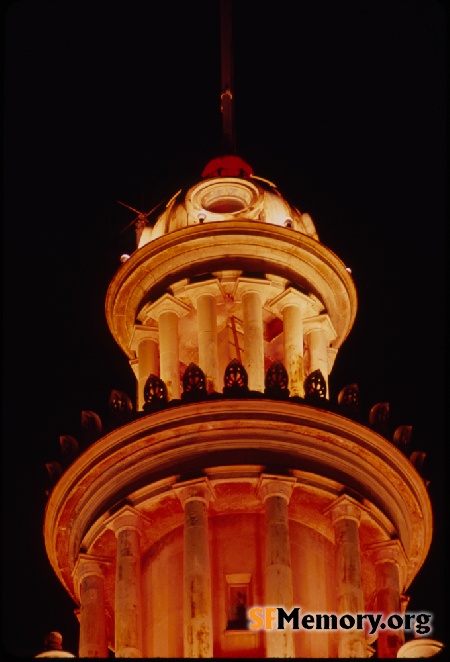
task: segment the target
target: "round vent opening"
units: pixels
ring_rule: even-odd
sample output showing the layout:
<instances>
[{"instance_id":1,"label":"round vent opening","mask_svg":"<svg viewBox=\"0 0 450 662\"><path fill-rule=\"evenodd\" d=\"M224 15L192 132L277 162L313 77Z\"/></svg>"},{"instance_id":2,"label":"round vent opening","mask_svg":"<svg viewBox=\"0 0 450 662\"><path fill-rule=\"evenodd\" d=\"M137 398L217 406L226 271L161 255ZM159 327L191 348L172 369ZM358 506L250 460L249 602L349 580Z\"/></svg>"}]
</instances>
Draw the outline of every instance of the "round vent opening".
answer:
<instances>
[{"instance_id":1,"label":"round vent opening","mask_svg":"<svg viewBox=\"0 0 450 662\"><path fill-rule=\"evenodd\" d=\"M221 214L238 212L243 210L251 204L255 197L255 193L252 188L236 183L215 183L204 188L200 197L199 201L203 209L213 213Z\"/></svg>"},{"instance_id":2,"label":"round vent opening","mask_svg":"<svg viewBox=\"0 0 450 662\"><path fill-rule=\"evenodd\" d=\"M231 213L239 211L245 208L246 206L241 200L231 197L223 197L209 204L203 206L209 211L215 213Z\"/></svg>"}]
</instances>

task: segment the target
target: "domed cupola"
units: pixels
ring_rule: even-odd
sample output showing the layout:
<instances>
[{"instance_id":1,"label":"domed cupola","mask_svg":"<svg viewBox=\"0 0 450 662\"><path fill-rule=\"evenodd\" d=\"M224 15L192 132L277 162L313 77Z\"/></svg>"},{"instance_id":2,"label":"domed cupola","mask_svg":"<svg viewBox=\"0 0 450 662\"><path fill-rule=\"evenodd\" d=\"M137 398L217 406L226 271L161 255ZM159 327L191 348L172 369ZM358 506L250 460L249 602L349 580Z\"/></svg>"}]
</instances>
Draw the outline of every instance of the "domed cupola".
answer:
<instances>
[{"instance_id":1,"label":"domed cupola","mask_svg":"<svg viewBox=\"0 0 450 662\"><path fill-rule=\"evenodd\" d=\"M255 175L252 168L240 157L233 155L221 156L208 162L202 173L202 180L186 190L182 189L171 198L153 226L144 228L138 244L139 248L165 234L191 226L207 223L227 221L251 220L288 228L307 235L318 240L318 236L313 222L309 213L302 213L282 196L273 182Z\"/></svg>"}]
</instances>

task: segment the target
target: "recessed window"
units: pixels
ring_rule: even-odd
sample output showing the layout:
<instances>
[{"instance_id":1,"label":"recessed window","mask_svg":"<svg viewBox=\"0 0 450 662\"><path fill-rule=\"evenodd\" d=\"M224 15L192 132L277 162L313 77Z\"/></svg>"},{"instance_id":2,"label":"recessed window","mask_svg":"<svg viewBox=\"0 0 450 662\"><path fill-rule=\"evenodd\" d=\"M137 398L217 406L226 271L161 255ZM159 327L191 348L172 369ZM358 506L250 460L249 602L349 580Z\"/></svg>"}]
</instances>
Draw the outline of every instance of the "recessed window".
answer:
<instances>
[{"instance_id":1,"label":"recessed window","mask_svg":"<svg viewBox=\"0 0 450 662\"><path fill-rule=\"evenodd\" d=\"M238 574L226 576L227 584L227 630L247 630L248 626L247 611L250 606L250 579L251 575L247 573L238 573Z\"/></svg>"}]
</instances>

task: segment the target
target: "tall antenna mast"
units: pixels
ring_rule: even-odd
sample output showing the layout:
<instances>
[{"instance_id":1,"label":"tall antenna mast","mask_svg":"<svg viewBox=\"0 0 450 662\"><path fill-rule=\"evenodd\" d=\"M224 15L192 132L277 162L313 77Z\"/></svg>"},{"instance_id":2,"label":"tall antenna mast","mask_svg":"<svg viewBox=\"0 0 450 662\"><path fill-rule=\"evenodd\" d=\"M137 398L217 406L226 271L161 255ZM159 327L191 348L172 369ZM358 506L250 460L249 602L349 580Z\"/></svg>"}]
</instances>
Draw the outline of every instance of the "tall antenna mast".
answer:
<instances>
[{"instance_id":1,"label":"tall antenna mast","mask_svg":"<svg viewBox=\"0 0 450 662\"><path fill-rule=\"evenodd\" d=\"M232 153L236 152L234 121L233 94L233 70L232 47L232 31L231 8L231 0L221 0L221 89L221 104L223 135L222 138L224 152Z\"/></svg>"}]
</instances>

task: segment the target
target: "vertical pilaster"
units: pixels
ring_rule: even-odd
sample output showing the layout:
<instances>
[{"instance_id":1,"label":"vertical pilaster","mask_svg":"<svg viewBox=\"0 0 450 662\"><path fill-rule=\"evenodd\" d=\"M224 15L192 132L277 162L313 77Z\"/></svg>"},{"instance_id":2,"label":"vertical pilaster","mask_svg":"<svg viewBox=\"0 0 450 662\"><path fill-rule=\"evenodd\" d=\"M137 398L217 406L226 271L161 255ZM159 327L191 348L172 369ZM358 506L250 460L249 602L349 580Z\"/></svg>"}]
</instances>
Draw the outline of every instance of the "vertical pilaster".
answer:
<instances>
[{"instance_id":1,"label":"vertical pilaster","mask_svg":"<svg viewBox=\"0 0 450 662\"><path fill-rule=\"evenodd\" d=\"M242 302L244 338L244 366L247 372L249 390L264 392L265 380L264 345L263 306L273 289L271 283L258 279L240 278L236 282L235 300L240 298Z\"/></svg>"},{"instance_id":2,"label":"vertical pilaster","mask_svg":"<svg viewBox=\"0 0 450 662\"><path fill-rule=\"evenodd\" d=\"M244 366L247 371L249 387L250 389L263 392L264 388L264 356L262 303L259 292L255 291L247 291L242 294L243 312L244 340Z\"/></svg>"},{"instance_id":3,"label":"vertical pilaster","mask_svg":"<svg viewBox=\"0 0 450 662\"><path fill-rule=\"evenodd\" d=\"M179 351L179 335L178 326L179 318L185 315L190 311L190 307L169 294L165 294L156 302L146 307L145 314L147 318L156 319L158 323L159 337L160 369L160 377L167 387L168 399L179 399L181 395L180 364Z\"/></svg>"},{"instance_id":4,"label":"vertical pilaster","mask_svg":"<svg viewBox=\"0 0 450 662\"><path fill-rule=\"evenodd\" d=\"M336 338L336 333L328 315L318 315L304 320L304 333L309 355L309 366L308 375L316 370L320 370L325 380L327 387L327 398L329 398L328 380L329 374L329 345L332 340Z\"/></svg>"},{"instance_id":5,"label":"vertical pilaster","mask_svg":"<svg viewBox=\"0 0 450 662\"><path fill-rule=\"evenodd\" d=\"M179 353L178 315L173 311L168 310L162 312L158 317L158 322L160 338L160 370L161 378L166 384L169 400L175 399L179 399L181 394L180 380Z\"/></svg>"},{"instance_id":6,"label":"vertical pilaster","mask_svg":"<svg viewBox=\"0 0 450 662\"><path fill-rule=\"evenodd\" d=\"M185 514L184 535L184 656L192 658L213 657L212 601L211 588L211 571L209 547L208 516L208 503L213 497L211 488L207 479L197 479L174 487L183 506Z\"/></svg>"},{"instance_id":7,"label":"vertical pilaster","mask_svg":"<svg viewBox=\"0 0 450 662\"><path fill-rule=\"evenodd\" d=\"M79 619L80 623L79 654L80 658L108 657L108 650L104 585L104 565L102 561L90 555L80 554L74 569L74 573L80 601Z\"/></svg>"},{"instance_id":8,"label":"vertical pilaster","mask_svg":"<svg viewBox=\"0 0 450 662\"><path fill-rule=\"evenodd\" d=\"M115 590L115 657L131 658L142 657L142 609L141 586L141 559L140 552L141 518L138 512L129 507L125 507L115 516L110 525L115 533L117 540Z\"/></svg>"},{"instance_id":9,"label":"vertical pilaster","mask_svg":"<svg viewBox=\"0 0 450 662\"><path fill-rule=\"evenodd\" d=\"M293 595L290 542L289 535L288 505L295 482L295 478L273 476L262 474L258 488L258 493L265 505L266 533L265 545L266 549L265 582L265 602L267 606L282 607L289 613L293 610ZM295 651L292 628L287 627L283 630L266 630L266 657L295 657Z\"/></svg>"},{"instance_id":10,"label":"vertical pilaster","mask_svg":"<svg viewBox=\"0 0 450 662\"><path fill-rule=\"evenodd\" d=\"M306 312L314 312L315 303L306 295L293 288L288 288L268 303L267 307L283 317L284 356L284 365L288 374L290 395L304 397L304 349L303 318Z\"/></svg>"},{"instance_id":11,"label":"vertical pilaster","mask_svg":"<svg viewBox=\"0 0 450 662\"><path fill-rule=\"evenodd\" d=\"M377 613L382 613L384 622L391 614L403 614L402 578L406 570L406 558L401 543L397 540L390 540L369 547L375 565L376 577L376 605ZM391 628L387 627L378 631L377 651L378 657L389 658L396 658L398 650L405 642L404 628ZM393 625L397 624L397 619L393 619Z\"/></svg>"},{"instance_id":12,"label":"vertical pilaster","mask_svg":"<svg viewBox=\"0 0 450 662\"><path fill-rule=\"evenodd\" d=\"M300 306L296 305L288 305L283 308L283 322L284 344L285 366L288 373L290 395L304 397L304 389L303 384L304 380L303 363L303 332L302 311Z\"/></svg>"},{"instance_id":13,"label":"vertical pilaster","mask_svg":"<svg viewBox=\"0 0 450 662\"><path fill-rule=\"evenodd\" d=\"M186 286L185 291L189 295L191 300L197 311L198 348L199 354L199 366L206 375L207 387L208 392L218 391L219 379L219 371L218 367L219 363L217 337L217 308L216 297L222 296L220 288L217 280L210 280Z\"/></svg>"},{"instance_id":14,"label":"vertical pilaster","mask_svg":"<svg viewBox=\"0 0 450 662\"><path fill-rule=\"evenodd\" d=\"M159 364L158 329L142 326L135 328L132 340L131 347L136 353L137 363L133 368L137 381L137 410L142 411L145 403L144 396L144 388L148 377L152 374L159 376L160 373Z\"/></svg>"},{"instance_id":15,"label":"vertical pilaster","mask_svg":"<svg viewBox=\"0 0 450 662\"><path fill-rule=\"evenodd\" d=\"M215 298L212 294L206 293L198 297L197 302L198 333L199 349L199 360L200 366L206 375L207 387L208 392L217 391L218 379L218 361L217 338L217 323L216 302Z\"/></svg>"},{"instance_id":16,"label":"vertical pilaster","mask_svg":"<svg viewBox=\"0 0 450 662\"><path fill-rule=\"evenodd\" d=\"M356 614L364 612L364 600L362 587L360 545L359 538L359 523L361 515L361 510L353 499L344 495L340 497L327 510L331 515L335 536L336 580L338 614ZM367 657L367 648L364 631L355 629L351 630L339 630L338 658Z\"/></svg>"}]
</instances>

